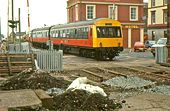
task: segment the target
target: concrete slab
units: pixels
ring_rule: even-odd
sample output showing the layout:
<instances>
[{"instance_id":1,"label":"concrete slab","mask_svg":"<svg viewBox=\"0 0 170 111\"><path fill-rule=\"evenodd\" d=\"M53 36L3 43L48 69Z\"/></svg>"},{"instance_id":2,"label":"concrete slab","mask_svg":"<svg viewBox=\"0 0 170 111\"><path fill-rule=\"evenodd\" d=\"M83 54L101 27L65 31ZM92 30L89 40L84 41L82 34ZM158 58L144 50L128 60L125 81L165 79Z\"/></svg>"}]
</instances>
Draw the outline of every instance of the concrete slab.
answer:
<instances>
[{"instance_id":1,"label":"concrete slab","mask_svg":"<svg viewBox=\"0 0 170 111\"><path fill-rule=\"evenodd\" d=\"M38 89L39 90L35 90L35 92L39 98L42 102L42 106L45 108L50 109L54 104L53 97L49 96L44 90Z\"/></svg>"},{"instance_id":2,"label":"concrete slab","mask_svg":"<svg viewBox=\"0 0 170 111\"><path fill-rule=\"evenodd\" d=\"M21 90L5 91L0 91L0 107L15 108L21 108L26 106L29 107L40 106L42 105L41 101L37 96L33 90L29 90L29 89L27 90Z\"/></svg>"},{"instance_id":3,"label":"concrete slab","mask_svg":"<svg viewBox=\"0 0 170 111\"><path fill-rule=\"evenodd\" d=\"M144 93L144 94L137 95L126 99L125 98L126 102L123 106L123 108L119 111L170 111L170 96L157 94Z\"/></svg>"},{"instance_id":4,"label":"concrete slab","mask_svg":"<svg viewBox=\"0 0 170 111\"><path fill-rule=\"evenodd\" d=\"M8 108L0 107L0 111L8 111Z\"/></svg>"}]
</instances>

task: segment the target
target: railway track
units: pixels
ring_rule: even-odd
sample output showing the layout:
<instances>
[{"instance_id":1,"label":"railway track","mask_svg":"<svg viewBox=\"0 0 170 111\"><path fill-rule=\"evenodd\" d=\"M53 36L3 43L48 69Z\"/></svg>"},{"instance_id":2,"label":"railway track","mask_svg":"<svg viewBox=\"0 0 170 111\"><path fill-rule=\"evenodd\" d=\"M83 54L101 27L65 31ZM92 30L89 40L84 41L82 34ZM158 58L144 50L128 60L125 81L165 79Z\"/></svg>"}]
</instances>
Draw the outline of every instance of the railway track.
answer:
<instances>
[{"instance_id":1,"label":"railway track","mask_svg":"<svg viewBox=\"0 0 170 111\"><path fill-rule=\"evenodd\" d=\"M81 71L85 72L88 78L94 81L98 82L102 82L106 80L110 79L117 76L122 76L126 77L128 76L122 73L106 69L104 68L94 67L92 68L82 69Z\"/></svg>"},{"instance_id":2,"label":"railway track","mask_svg":"<svg viewBox=\"0 0 170 111\"><path fill-rule=\"evenodd\" d=\"M148 71L149 67L144 66L132 67L127 66L129 67L125 66L118 66L122 68L122 69L126 69L127 72L127 70L130 71L126 73L134 72L131 74L134 75L135 75L145 78L157 81L159 82L161 80L162 81L166 81L164 82L168 81L166 82L170 81L170 72L165 70L156 69L152 67L151 69L150 67L150 71ZM142 68L144 69L141 69ZM137 73L134 73L135 72Z\"/></svg>"},{"instance_id":3,"label":"railway track","mask_svg":"<svg viewBox=\"0 0 170 111\"><path fill-rule=\"evenodd\" d=\"M155 69L154 71L154 68L150 68L150 70L147 66L147 70L149 71L143 70L142 69L142 68L146 68L145 66L131 67L124 66L120 67L108 68L95 67L81 70L84 72L88 74L88 76L86 76L92 80L99 82L101 82L112 78L117 76L121 76L125 77L130 76L137 76L147 79L153 80L159 82L166 82L170 81L170 73L166 71L164 71L157 69L157 70Z\"/></svg>"}]
</instances>

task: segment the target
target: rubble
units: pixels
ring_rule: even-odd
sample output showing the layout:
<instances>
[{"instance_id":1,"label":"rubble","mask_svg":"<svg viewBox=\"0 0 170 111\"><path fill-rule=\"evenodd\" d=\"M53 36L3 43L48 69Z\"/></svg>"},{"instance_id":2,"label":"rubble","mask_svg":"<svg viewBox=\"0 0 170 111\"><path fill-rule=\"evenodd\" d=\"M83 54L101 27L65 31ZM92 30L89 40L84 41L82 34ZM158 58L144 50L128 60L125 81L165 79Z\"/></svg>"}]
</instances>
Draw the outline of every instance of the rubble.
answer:
<instances>
[{"instance_id":1,"label":"rubble","mask_svg":"<svg viewBox=\"0 0 170 111\"><path fill-rule=\"evenodd\" d=\"M41 89L47 91L46 93L50 95L53 99L53 105L48 109L42 106L43 107L38 107L33 109L27 108L29 107L15 108L9 109L9 111L57 111L113 111L114 109L121 108L121 104L109 99L108 97L105 97L99 93L91 93L87 91L80 89L70 90L66 90L70 83L71 82L67 81L60 77L56 78L53 77L47 73L37 73L36 71L32 71L30 70L28 71L24 71L4 81L0 84L0 89L3 90L10 90L29 89ZM46 97L44 100L46 101Z\"/></svg>"},{"instance_id":2,"label":"rubble","mask_svg":"<svg viewBox=\"0 0 170 111\"><path fill-rule=\"evenodd\" d=\"M54 106L53 110L58 111L113 111L114 109L121 108L121 104L109 99L108 97L105 97L98 93L95 93L93 94L83 90L76 90L72 91L70 90L60 95L54 96L55 105Z\"/></svg>"},{"instance_id":3,"label":"rubble","mask_svg":"<svg viewBox=\"0 0 170 111\"><path fill-rule=\"evenodd\" d=\"M61 88L66 89L70 83L70 82L63 79L61 77L57 78L51 76L47 73L37 73L33 71L25 71L23 72L18 74L12 77L7 80L2 82L0 85L0 90L10 90L27 89L42 89L46 91L47 90L51 88L57 87L55 88Z\"/></svg>"}]
</instances>

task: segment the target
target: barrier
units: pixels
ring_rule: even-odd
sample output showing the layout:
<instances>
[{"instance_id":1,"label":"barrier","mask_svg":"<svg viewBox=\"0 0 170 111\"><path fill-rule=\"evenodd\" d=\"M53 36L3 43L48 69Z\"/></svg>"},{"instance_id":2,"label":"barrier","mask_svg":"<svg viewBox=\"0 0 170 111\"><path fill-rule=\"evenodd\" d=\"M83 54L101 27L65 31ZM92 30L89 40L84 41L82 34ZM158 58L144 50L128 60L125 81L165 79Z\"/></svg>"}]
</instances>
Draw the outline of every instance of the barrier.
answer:
<instances>
[{"instance_id":1,"label":"barrier","mask_svg":"<svg viewBox=\"0 0 170 111\"><path fill-rule=\"evenodd\" d=\"M63 71L63 51L61 50L58 51L54 50L44 50L42 51L35 51L34 53L36 54L37 60L38 65L41 70L48 71L48 72L55 71Z\"/></svg>"},{"instance_id":2,"label":"barrier","mask_svg":"<svg viewBox=\"0 0 170 111\"><path fill-rule=\"evenodd\" d=\"M155 54L156 59L156 63L159 63L157 64L162 63L167 63L168 55L168 50L166 46L162 47L157 47L156 50L156 56Z\"/></svg>"}]
</instances>

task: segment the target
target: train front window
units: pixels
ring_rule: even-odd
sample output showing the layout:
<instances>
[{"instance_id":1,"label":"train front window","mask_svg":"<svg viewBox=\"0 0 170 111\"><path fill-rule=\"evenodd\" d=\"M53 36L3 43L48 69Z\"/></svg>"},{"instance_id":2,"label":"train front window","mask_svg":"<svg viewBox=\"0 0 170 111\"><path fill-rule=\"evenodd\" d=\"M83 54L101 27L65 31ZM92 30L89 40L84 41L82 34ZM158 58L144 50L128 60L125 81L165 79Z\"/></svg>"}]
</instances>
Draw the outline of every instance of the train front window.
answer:
<instances>
[{"instance_id":1,"label":"train front window","mask_svg":"<svg viewBox=\"0 0 170 111\"><path fill-rule=\"evenodd\" d=\"M114 38L121 37L121 28L119 27L98 27L96 28L97 32L97 37L100 38Z\"/></svg>"}]
</instances>

